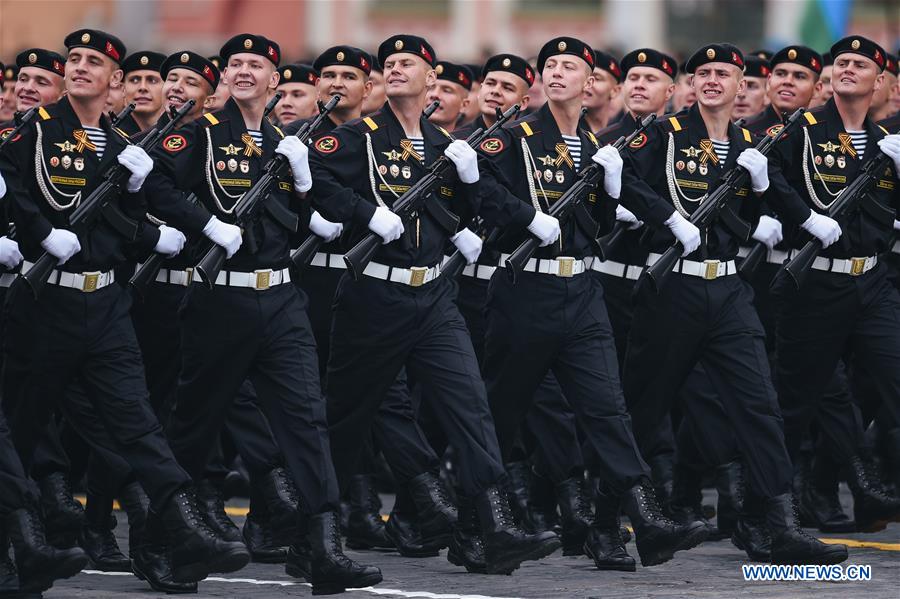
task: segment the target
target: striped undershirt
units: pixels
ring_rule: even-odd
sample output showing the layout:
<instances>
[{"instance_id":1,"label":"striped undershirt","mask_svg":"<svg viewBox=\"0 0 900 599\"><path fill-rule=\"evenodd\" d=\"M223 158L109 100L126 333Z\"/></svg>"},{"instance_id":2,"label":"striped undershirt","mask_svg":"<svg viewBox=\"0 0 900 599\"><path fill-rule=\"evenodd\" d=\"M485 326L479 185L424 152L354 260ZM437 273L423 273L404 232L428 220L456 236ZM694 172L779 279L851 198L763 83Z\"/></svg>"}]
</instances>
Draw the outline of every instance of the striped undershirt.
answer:
<instances>
[{"instance_id":1,"label":"striped undershirt","mask_svg":"<svg viewBox=\"0 0 900 599\"><path fill-rule=\"evenodd\" d=\"M408 137L414 149L418 154L424 158L424 141L423 137Z\"/></svg>"},{"instance_id":2,"label":"striped undershirt","mask_svg":"<svg viewBox=\"0 0 900 599\"><path fill-rule=\"evenodd\" d=\"M578 170L580 166L581 150L581 139L577 136L573 136L561 135L564 141L568 147L570 155L573 161L575 170Z\"/></svg>"},{"instance_id":3,"label":"striped undershirt","mask_svg":"<svg viewBox=\"0 0 900 599\"><path fill-rule=\"evenodd\" d=\"M105 150L107 139L105 131L101 128L82 126L88 138L96 147L96 154L98 159L102 159Z\"/></svg>"},{"instance_id":4,"label":"striped undershirt","mask_svg":"<svg viewBox=\"0 0 900 599\"><path fill-rule=\"evenodd\" d=\"M719 160L719 165L724 165L728 155L730 144L728 140L723 141L715 140L711 140L715 152Z\"/></svg>"},{"instance_id":5,"label":"striped undershirt","mask_svg":"<svg viewBox=\"0 0 900 599\"><path fill-rule=\"evenodd\" d=\"M855 131L846 130L849 135L850 135L852 144L857 153L857 158L862 160L867 142L867 134L865 130Z\"/></svg>"},{"instance_id":6,"label":"striped undershirt","mask_svg":"<svg viewBox=\"0 0 900 599\"><path fill-rule=\"evenodd\" d=\"M259 130L252 130L248 129L247 131L254 141L257 146L262 150L263 138L263 133Z\"/></svg>"}]
</instances>

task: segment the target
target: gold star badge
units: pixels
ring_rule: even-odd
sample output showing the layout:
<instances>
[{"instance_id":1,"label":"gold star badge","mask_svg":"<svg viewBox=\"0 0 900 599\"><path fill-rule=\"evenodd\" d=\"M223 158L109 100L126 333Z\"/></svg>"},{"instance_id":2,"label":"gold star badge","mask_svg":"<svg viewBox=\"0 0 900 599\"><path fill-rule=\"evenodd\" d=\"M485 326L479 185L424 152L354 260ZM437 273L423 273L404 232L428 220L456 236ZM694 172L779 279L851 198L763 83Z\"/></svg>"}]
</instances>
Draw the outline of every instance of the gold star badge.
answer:
<instances>
[{"instance_id":1,"label":"gold star badge","mask_svg":"<svg viewBox=\"0 0 900 599\"><path fill-rule=\"evenodd\" d=\"M228 146L222 146L218 148L223 151L224 151L227 156L238 155L241 149L233 144L229 144Z\"/></svg>"},{"instance_id":2,"label":"gold star badge","mask_svg":"<svg viewBox=\"0 0 900 599\"><path fill-rule=\"evenodd\" d=\"M540 156L537 158L543 166L553 166L556 160L554 156L548 155Z\"/></svg>"},{"instance_id":3,"label":"gold star badge","mask_svg":"<svg viewBox=\"0 0 900 599\"><path fill-rule=\"evenodd\" d=\"M698 158L701 154L701 150L694 147L690 147L685 149L680 149L687 157L692 158Z\"/></svg>"},{"instance_id":4,"label":"gold star badge","mask_svg":"<svg viewBox=\"0 0 900 599\"><path fill-rule=\"evenodd\" d=\"M816 144L826 152L831 153L837 151L840 147L839 145L829 141L826 143Z\"/></svg>"},{"instance_id":5,"label":"gold star badge","mask_svg":"<svg viewBox=\"0 0 900 599\"><path fill-rule=\"evenodd\" d=\"M75 152L75 145L70 142L71 141L66 140L65 142L61 143L55 143L56 146L59 147L62 152Z\"/></svg>"},{"instance_id":6,"label":"gold star badge","mask_svg":"<svg viewBox=\"0 0 900 599\"><path fill-rule=\"evenodd\" d=\"M397 150L393 149L388 152L381 152L389 161L400 161L401 154Z\"/></svg>"}]
</instances>

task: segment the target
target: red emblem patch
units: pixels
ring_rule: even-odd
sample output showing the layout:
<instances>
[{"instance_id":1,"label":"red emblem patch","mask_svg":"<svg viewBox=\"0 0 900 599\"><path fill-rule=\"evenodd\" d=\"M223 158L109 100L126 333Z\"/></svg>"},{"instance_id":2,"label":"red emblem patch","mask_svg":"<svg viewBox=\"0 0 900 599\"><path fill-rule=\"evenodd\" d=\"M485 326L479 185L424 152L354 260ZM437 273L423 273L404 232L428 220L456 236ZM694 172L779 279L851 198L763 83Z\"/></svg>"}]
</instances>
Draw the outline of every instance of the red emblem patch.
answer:
<instances>
[{"instance_id":1,"label":"red emblem patch","mask_svg":"<svg viewBox=\"0 0 900 599\"><path fill-rule=\"evenodd\" d=\"M643 147L647 142L648 138L646 134L642 132L629 143L629 147L632 149L638 149Z\"/></svg>"},{"instance_id":2,"label":"red emblem patch","mask_svg":"<svg viewBox=\"0 0 900 599\"><path fill-rule=\"evenodd\" d=\"M496 154L503 150L505 146L502 140L498 138L493 137L483 141L479 147L483 151L488 154Z\"/></svg>"},{"instance_id":3,"label":"red emblem patch","mask_svg":"<svg viewBox=\"0 0 900 599\"><path fill-rule=\"evenodd\" d=\"M339 142L337 138L331 135L327 135L319 139L315 144L315 149L322 154L331 154L339 148Z\"/></svg>"},{"instance_id":4,"label":"red emblem patch","mask_svg":"<svg viewBox=\"0 0 900 599\"><path fill-rule=\"evenodd\" d=\"M165 150L171 153L175 153L182 150L187 144L186 140L181 134L173 134L168 136L163 140L162 145Z\"/></svg>"},{"instance_id":5,"label":"red emblem patch","mask_svg":"<svg viewBox=\"0 0 900 599\"><path fill-rule=\"evenodd\" d=\"M120 59L120 55L111 42L107 41L105 47L106 53L117 61Z\"/></svg>"},{"instance_id":6,"label":"red emblem patch","mask_svg":"<svg viewBox=\"0 0 900 599\"><path fill-rule=\"evenodd\" d=\"M784 126L783 124L779 123L769 127L766 131L766 134L773 138L778 135L778 134Z\"/></svg>"},{"instance_id":7,"label":"red emblem patch","mask_svg":"<svg viewBox=\"0 0 900 599\"><path fill-rule=\"evenodd\" d=\"M4 129L0 130L0 140L5 140L11 134L14 129L13 127L9 127ZM21 134L19 134L9 142L13 143L21 139Z\"/></svg>"}]
</instances>

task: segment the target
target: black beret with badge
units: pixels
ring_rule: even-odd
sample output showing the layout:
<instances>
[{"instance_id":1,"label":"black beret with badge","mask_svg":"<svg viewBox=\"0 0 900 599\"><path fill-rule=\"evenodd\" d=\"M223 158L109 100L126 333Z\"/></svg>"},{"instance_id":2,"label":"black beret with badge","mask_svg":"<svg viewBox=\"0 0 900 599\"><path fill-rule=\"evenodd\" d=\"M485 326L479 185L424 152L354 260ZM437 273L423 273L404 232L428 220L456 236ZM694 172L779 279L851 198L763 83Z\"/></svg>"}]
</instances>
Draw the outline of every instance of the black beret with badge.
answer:
<instances>
[{"instance_id":1,"label":"black beret with badge","mask_svg":"<svg viewBox=\"0 0 900 599\"><path fill-rule=\"evenodd\" d=\"M697 68L705 64L712 63L722 63L731 64L739 68L743 71L745 64L742 52L734 45L727 43L716 43L703 46L694 53L687 61L685 67L686 72L693 74Z\"/></svg>"},{"instance_id":2,"label":"black beret with badge","mask_svg":"<svg viewBox=\"0 0 900 599\"><path fill-rule=\"evenodd\" d=\"M594 51L589 45L575 38L569 37L557 37L544 44L539 53L537 63L537 67L538 71L542 71L545 63L548 58L552 56L566 54L579 57L587 63L591 70L593 70L595 63Z\"/></svg>"},{"instance_id":3,"label":"black beret with badge","mask_svg":"<svg viewBox=\"0 0 900 599\"><path fill-rule=\"evenodd\" d=\"M823 63L823 67L828 66L832 66L833 64L833 58L830 52L825 52L827 53L822 54Z\"/></svg>"},{"instance_id":4,"label":"black beret with badge","mask_svg":"<svg viewBox=\"0 0 900 599\"><path fill-rule=\"evenodd\" d=\"M437 79L456 83L462 86L467 90L471 90L472 86L473 78L471 71L465 65L457 64L445 61L439 61L435 68Z\"/></svg>"},{"instance_id":5,"label":"black beret with badge","mask_svg":"<svg viewBox=\"0 0 900 599\"><path fill-rule=\"evenodd\" d=\"M896 76L898 75L898 60L896 56L891 54L886 54L885 70Z\"/></svg>"},{"instance_id":6,"label":"black beret with badge","mask_svg":"<svg viewBox=\"0 0 900 599\"><path fill-rule=\"evenodd\" d=\"M852 53L866 57L874 61L881 71L885 69L886 53L882 47L873 41L861 36L849 36L840 40L833 45L830 50L833 59L837 59L840 54L847 53Z\"/></svg>"},{"instance_id":7,"label":"black beret with badge","mask_svg":"<svg viewBox=\"0 0 900 599\"><path fill-rule=\"evenodd\" d=\"M313 64L313 68L320 73L324 67L331 66L351 66L362 70L366 75L370 74L373 65L371 56L365 51L359 48L343 45L330 47L317 57Z\"/></svg>"},{"instance_id":8,"label":"black beret with badge","mask_svg":"<svg viewBox=\"0 0 900 599\"><path fill-rule=\"evenodd\" d=\"M290 64L279 68L278 71L280 75L279 85L289 83L299 83L311 85L315 85L320 74L310 65L306 64Z\"/></svg>"},{"instance_id":9,"label":"black beret with badge","mask_svg":"<svg viewBox=\"0 0 900 599\"><path fill-rule=\"evenodd\" d=\"M671 56L650 48L641 48L625 54L620 63L624 78L632 67L651 67L662 71L670 77L674 79L677 73L678 68L677 61Z\"/></svg>"},{"instance_id":10,"label":"black beret with badge","mask_svg":"<svg viewBox=\"0 0 900 599\"><path fill-rule=\"evenodd\" d=\"M161 72L161 68L167 57L163 54L151 51L142 51L133 53L126 58L122 63L122 68L125 74L136 71L143 70L148 70Z\"/></svg>"},{"instance_id":11,"label":"black beret with badge","mask_svg":"<svg viewBox=\"0 0 900 599\"><path fill-rule=\"evenodd\" d=\"M37 67L51 72L61 76L65 75L65 58L59 54L55 52L39 48L32 48L19 53L16 58L16 65L18 68L29 67Z\"/></svg>"},{"instance_id":12,"label":"black beret with badge","mask_svg":"<svg viewBox=\"0 0 900 599\"><path fill-rule=\"evenodd\" d=\"M166 79L170 71L177 68L182 68L195 72L205 79L211 85L213 92L218 85L220 78L220 71L212 61L200 55L190 51L181 51L172 54L163 62L160 68L160 73L163 79Z\"/></svg>"},{"instance_id":13,"label":"black beret with badge","mask_svg":"<svg viewBox=\"0 0 900 599\"><path fill-rule=\"evenodd\" d=\"M223 61L223 67L227 67L227 62L232 55L242 53L249 53L258 55L267 58L277 67L281 57L279 45L263 36L252 34L239 34L228 40L222 47L219 53Z\"/></svg>"},{"instance_id":14,"label":"black beret with badge","mask_svg":"<svg viewBox=\"0 0 900 599\"><path fill-rule=\"evenodd\" d=\"M750 54L745 57L745 69L744 73L745 77L752 77L765 78L772 72L768 61L759 57L755 54Z\"/></svg>"},{"instance_id":15,"label":"black beret with badge","mask_svg":"<svg viewBox=\"0 0 900 599\"><path fill-rule=\"evenodd\" d=\"M220 72L224 70L224 62L221 56L214 55L207 57L207 60L213 64Z\"/></svg>"},{"instance_id":16,"label":"black beret with badge","mask_svg":"<svg viewBox=\"0 0 900 599\"><path fill-rule=\"evenodd\" d=\"M3 80L7 82L15 82L17 78L19 68L15 65L6 65L3 69Z\"/></svg>"},{"instance_id":17,"label":"black beret with badge","mask_svg":"<svg viewBox=\"0 0 900 599\"><path fill-rule=\"evenodd\" d=\"M772 51L765 49L759 49L761 50L756 50L750 53L751 54L768 62L771 64L771 60L774 54ZM749 58L748 54L745 58Z\"/></svg>"},{"instance_id":18,"label":"black beret with badge","mask_svg":"<svg viewBox=\"0 0 900 599\"><path fill-rule=\"evenodd\" d=\"M622 79L622 70L619 62L609 53L599 50L594 50L595 68L599 68L608 72L615 78L617 82L621 83Z\"/></svg>"},{"instance_id":19,"label":"black beret with badge","mask_svg":"<svg viewBox=\"0 0 900 599\"><path fill-rule=\"evenodd\" d=\"M126 48L124 44L118 37L102 31L89 29L81 29L69 34L64 41L66 48L70 50L78 47L89 48L97 51L109 57L120 65L126 54Z\"/></svg>"},{"instance_id":20,"label":"black beret with badge","mask_svg":"<svg viewBox=\"0 0 900 599\"><path fill-rule=\"evenodd\" d=\"M481 71L484 76L493 71L505 71L516 75L525 80L529 87L534 84L535 76L535 70L525 59L511 54L500 54L489 57Z\"/></svg>"},{"instance_id":21,"label":"black beret with badge","mask_svg":"<svg viewBox=\"0 0 900 599\"><path fill-rule=\"evenodd\" d=\"M464 63L464 66L467 67L472 74L473 80L479 82L483 81L484 74L482 70L482 65L475 64L469 63Z\"/></svg>"},{"instance_id":22,"label":"black beret with badge","mask_svg":"<svg viewBox=\"0 0 900 599\"><path fill-rule=\"evenodd\" d=\"M406 34L400 34L392 36L383 42L379 46L377 55L379 63L383 66L387 58L391 55L397 53L407 53L419 56L421 58L433 68L436 66L437 62L435 53L431 45L423 38L418 36Z\"/></svg>"},{"instance_id":23,"label":"black beret with badge","mask_svg":"<svg viewBox=\"0 0 900 599\"><path fill-rule=\"evenodd\" d=\"M791 63L808 68L818 74L821 73L823 66L823 60L821 55L810 47L795 45L783 48L775 53L770 61L772 68L783 63Z\"/></svg>"}]
</instances>

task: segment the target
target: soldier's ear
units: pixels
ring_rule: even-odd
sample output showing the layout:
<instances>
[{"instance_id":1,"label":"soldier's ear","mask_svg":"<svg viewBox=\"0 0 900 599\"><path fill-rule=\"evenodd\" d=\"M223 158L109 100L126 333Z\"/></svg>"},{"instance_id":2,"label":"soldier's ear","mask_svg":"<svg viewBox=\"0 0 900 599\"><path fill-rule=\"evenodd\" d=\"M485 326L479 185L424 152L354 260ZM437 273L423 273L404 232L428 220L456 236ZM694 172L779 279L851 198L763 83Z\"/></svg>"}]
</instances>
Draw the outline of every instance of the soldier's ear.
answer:
<instances>
[{"instance_id":1,"label":"soldier's ear","mask_svg":"<svg viewBox=\"0 0 900 599\"><path fill-rule=\"evenodd\" d=\"M116 68L111 75L110 81L110 85L116 86L122 83L124 76L124 71L120 68Z\"/></svg>"},{"instance_id":2,"label":"soldier's ear","mask_svg":"<svg viewBox=\"0 0 900 599\"><path fill-rule=\"evenodd\" d=\"M528 106L530 101L530 97L527 92L527 90L526 89L526 94L522 96L522 97L518 103L520 107L520 110L525 110Z\"/></svg>"},{"instance_id":3,"label":"soldier's ear","mask_svg":"<svg viewBox=\"0 0 900 599\"><path fill-rule=\"evenodd\" d=\"M612 89L610 93L610 98L611 100L615 98L621 94L622 90L622 83L621 85L620 83L615 85Z\"/></svg>"},{"instance_id":4,"label":"soldier's ear","mask_svg":"<svg viewBox=\"0 0 900 599\"><path fill-rule=\"evenodd\" d=\"M591 74L590 74L585 82L584 86L583 87L583 91L587 91L594 83L595 81L595 77Z\"/></svg>"},{"instance_id":5,"label":"soldier's ear","mask_svg":"<svg viewBox=\"0 0 900 599\"><path fill-rule=\"evenodd\" d=\"M273 66L273 71L270 79L269 88L274 90L276 88L280 80L280 74Z\"/></svg>"},{"instance_id":6,"label":"soldier's ear","mask_svg":"<svg viewBox=\"0 0 900 599\"><path fill-rule=\"evenodd\" d=\"M676 87L675 83L673 82L672 84L668 85L665 94L665 99L667 103L670 99L671 99L674 94Z\"/></svg>"},{"instance_id":7,"label":"soldier's ear","mask_svg":"<svg viewBox=\"0 0 900 599\"><path fill-rule=\"evenodd\" d=\"M364 100L369 97L373 89L374 84L371 78L367 78L364 84L364 88L362 98Z\"/></svg>"},{"instance_id":8,"label":"soldier's ear","mask_svg":"<svg viewBox=\"0 0 900 599\"><path fill-rule=\"evenodd\" d=\"M743 93L746 88L747 82L743 75L739 81L737 89L737 93Z\"/></svg>"},{"instance_id":9,"label":"soldier's ear","mask_svg":"<svg viewBox=\"0 0 900 599\"><path fill-rule=\"evenodd\" d=\"M885 77L883 71L876 76L874 83L873 91L877 91L884 85Z\"/></svg>"},{"instance_id":10,"label":"soldier's ear","mask_svg":"<svg viewBox=\"0 0 900 599\"><path fill-rule=\"evenodd\" d=\"M426 78L425 82L426 88L428 88L436 84L437 79L437 75L435 69L429 69L426 74Z\"/></svg>"}]
</instances>

